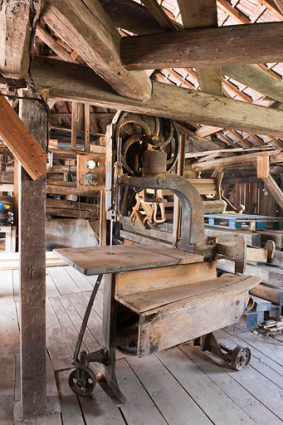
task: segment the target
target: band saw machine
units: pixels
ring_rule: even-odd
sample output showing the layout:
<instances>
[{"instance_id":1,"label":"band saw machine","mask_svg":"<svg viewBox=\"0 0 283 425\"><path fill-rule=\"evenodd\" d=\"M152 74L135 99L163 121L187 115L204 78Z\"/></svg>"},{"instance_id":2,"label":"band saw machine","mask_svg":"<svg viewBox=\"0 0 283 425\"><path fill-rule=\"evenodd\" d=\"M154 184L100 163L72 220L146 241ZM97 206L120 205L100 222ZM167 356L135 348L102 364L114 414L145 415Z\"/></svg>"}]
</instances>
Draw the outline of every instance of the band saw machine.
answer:
<instances>
[{"instance_id":1,"label":"band saw machine","mask_svg":"<svg viewBox=\"0 0 283 425\"><path fill-rule=\"evenodd\" d=\"M245 260L245 243L242 239L219 241L211 238L205 241L204 232L203 202L196 188L187 180L174 172L179 150L179 138L175 122L169 120L119 112L108 129L107 138L106 177L106 208L110 225L110 245L98 247L57 249L58 256L85 275L98 275L91 295L79 335L73 359L74 369L69 376L69 385L75 393L81 396L90 396L97 382L118 406L125 404L125 399L118 386L115 371L115 349L141 357L193 340L194 344L219 356L236 369L243 369L249 362L251 350L239 346L229 351L217 342L212 332L236 322L253 303L248 291L260 283L260 278L240 275L227 274L217 277L216 260L217 255L228 255L236 260L236 271L243 271ZM130 190L134 196L144 191L143 201L151 205L162 201L158 194L166 189L178 197L181 207L180 237L174 246L151 244L136 245L113 244L112 238L114 233L114 241L119 242L119 229L123 220L122 206L130 197ZM103 279L104 283L102 346L94 352L81 351L82 342L94 300Z\"/></svg>"}]
</instances>

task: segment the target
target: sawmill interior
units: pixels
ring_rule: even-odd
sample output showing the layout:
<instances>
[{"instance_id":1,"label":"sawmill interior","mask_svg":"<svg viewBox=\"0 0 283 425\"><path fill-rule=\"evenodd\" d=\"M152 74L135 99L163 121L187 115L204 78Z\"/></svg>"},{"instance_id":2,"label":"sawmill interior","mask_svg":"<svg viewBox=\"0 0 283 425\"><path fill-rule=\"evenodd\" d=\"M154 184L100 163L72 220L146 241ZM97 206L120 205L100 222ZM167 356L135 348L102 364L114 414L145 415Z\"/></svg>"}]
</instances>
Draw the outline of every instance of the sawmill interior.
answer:
<instances>
[{"instance_id":1,"label":"sawmill interior","mask_svg":"<svg viewBox=\"0 0 283 425\"><path fill-rule=\"evenodd\" d=\"M1 0L0 9L0 425L167 425L281 425L283 416L283 0Z\"/></svg>"}]
</instances>

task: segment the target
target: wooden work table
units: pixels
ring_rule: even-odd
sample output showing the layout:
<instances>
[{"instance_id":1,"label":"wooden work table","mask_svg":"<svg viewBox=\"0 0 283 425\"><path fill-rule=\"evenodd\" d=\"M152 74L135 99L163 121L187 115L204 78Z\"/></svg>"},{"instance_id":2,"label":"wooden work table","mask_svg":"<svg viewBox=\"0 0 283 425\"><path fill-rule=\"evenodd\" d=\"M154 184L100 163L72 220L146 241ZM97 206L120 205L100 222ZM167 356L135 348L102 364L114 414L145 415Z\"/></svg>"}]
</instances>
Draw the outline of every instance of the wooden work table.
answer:
<instances>
[{"instance_id":1,"label":"wooden work table","mask_svg":"<svg viewBox=\"0 0 283 425\"><path fill-rule=\"evenodd\" d=\"M199 263L203 262L203 256L177 249L155 244L147 244L143 245L121 245L97 247L75 248L58 249L54 251L59 257L85 275L91 275L111 273L116 273L125 271L129 271L170 266L181 264Z\"/></svg>"}]
</instances>

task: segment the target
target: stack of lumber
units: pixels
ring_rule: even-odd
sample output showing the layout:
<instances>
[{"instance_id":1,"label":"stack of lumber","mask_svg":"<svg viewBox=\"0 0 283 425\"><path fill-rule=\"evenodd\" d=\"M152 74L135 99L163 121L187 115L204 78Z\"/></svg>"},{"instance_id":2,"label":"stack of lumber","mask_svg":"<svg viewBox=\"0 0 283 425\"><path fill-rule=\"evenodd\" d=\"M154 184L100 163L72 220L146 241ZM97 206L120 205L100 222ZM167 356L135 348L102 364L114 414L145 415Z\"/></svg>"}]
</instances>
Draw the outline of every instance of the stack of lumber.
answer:
<instances>
[{"instance_id":1,"label":"stack of lumber","mask_svg":"<svg viewBox=\"0 0 283 425\"><path fill-rule=\"evenodd\" d=\"M283 332L283 321L277 320L266 320L261 324L258 326L265 331L265 333L271 334L272 335Z\"/></svg>"}]
</instances>

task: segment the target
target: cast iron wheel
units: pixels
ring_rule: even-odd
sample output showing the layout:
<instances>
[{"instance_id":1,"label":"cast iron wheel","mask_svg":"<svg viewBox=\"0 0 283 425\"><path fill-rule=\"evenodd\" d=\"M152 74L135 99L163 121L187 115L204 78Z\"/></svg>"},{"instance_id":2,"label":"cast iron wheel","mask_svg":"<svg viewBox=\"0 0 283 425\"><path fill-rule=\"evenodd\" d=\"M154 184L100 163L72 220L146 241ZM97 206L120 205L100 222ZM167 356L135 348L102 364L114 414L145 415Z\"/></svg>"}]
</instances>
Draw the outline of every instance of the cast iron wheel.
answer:
<instances>
[{"instance_id":1,"label":"cast iron wheel","mask_svg":"<svg viewBox=\"0 0 283 425\"><path fill-rule=\"evenodd\" d=\"M86 397L90 396L96 386L97 380L95 373L89 368L85 368L87 369L79 370L73 370L69 376L69 378L68 382L70 387L74 393L80 396Z\"/></svg>"},{"instance_id":2,"label":"cast iron wheel","mask_svg":"<svg viewBox=\"0 0 283 425\"><path fill-rule=\"evenodd\" d=\"M241 370L247 367L250 361L251 356L251 352L249 348L245 347L237 346L233 351L231 355L231 366L236 370Z\"/></svg>"},{"instance_id":3,"label":"cast iron wheel","mask_svg":"<svg viewBox=\"0 0 283 425\"><path fill-rule=\"evenodd\" d=\"M179 135L175 121L169 119L125 112L121 112L115 127L114 133L116 148L118 142L118 138L122 138L122 163L125 171L132 176L142 176L142 155L149 145L152 149L166 152L167 158L166 171L170 172L176 163L179 150Z\"/></svg>"}]
</instances>

